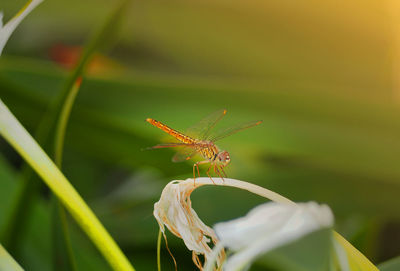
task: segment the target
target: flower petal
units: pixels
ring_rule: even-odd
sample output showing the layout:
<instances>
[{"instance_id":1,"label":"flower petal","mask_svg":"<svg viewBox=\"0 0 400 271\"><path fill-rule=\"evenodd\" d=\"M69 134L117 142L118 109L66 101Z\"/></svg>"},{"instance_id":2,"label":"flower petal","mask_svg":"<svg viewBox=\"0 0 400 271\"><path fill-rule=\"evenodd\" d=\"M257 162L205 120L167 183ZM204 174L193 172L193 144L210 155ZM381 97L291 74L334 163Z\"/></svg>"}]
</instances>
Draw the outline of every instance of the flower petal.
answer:
<instances>
[{"instance_id":1,"label":"flower petal","mask_svg":"<svg viewBox=\"0 0 400 271\"><path fill-rule=\"evenodd\" d=\"M196 213L191 207L190 194L197 188L204 185L217 185L234 187L248 191L281 203L295 205L295 203L272 191L247 182L228 178L223 179L221 178L196 178L196 182L192 179L188 179L184 181L171 181L164 189L160 199L154 206L154 215L158 222L161 230L164 234L165 230L164 225L176 236L183 239L185 244L193 253L193 260L198 267L202 270L202 265L197 255L203 254L206 262L210 259L217 264L218 269L226 256L223 247L216 252L210 249L211 241L214 245L218 243L218 239L213 230L202 222Z\"/></svg>"},{"instance_id":2,"label":"flower petal","mask_svg":"<svg viewBox=\"0 0 400 271\"><path fill-rule=\"evenodd\" d=\"M226 222L215 224L214 229L223 246L235 252L232 256L228 258L224 265L224 270L236 270L245 266L254 260L258 256L276 248L291 242L307 234L322 228L332 227L333 223L333 215L329 207L325 205L319 205L314 202L304 203L300 203L296 205L290 204L283 204L272 202L260 205L252 210L244 217Z\"/></svg>"},{"instance_id":3,"label":"flower petal","mask_svg":"<svg viewBox=\"0 0 400 271\"><path fill-rule=\"evenodd\" d=\"M191 206L190 195L194 189L201 185L194 186L193 182L181 181L171 181L164 189L160 199L154 206L154 215L157 220L163 234L165 230L164 225L175 235L180 238L182 238L187 248L193 252L193 260L200 269L202 265L197 255L202 254L206 259L211 255L212 250L209 244L215 244L218 240L213 230L202 222ZM223 252L217 262L221 264L223 256Z\"/></svg>"}]
</instances>

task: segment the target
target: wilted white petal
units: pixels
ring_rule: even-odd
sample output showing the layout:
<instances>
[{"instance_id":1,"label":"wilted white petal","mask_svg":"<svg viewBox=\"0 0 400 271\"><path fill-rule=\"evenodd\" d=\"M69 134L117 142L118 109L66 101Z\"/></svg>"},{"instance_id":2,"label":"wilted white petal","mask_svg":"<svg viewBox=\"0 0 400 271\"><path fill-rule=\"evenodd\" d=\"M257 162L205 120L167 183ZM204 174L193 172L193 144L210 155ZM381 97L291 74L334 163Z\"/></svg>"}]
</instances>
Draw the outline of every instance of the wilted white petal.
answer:
<instances>
[{"instance_id":1,"label":"wilted white petal","mask_svg":"<svg viewBox=\"0 0 400 271\"><path fill-rule=\"evenodd\" d=\"M154 206L154 215L157 220L161 230L164 234L164 225L175 235L180 238L182 238L187 248L193 252L193 259L195 263L201 270L202 264L197 255L204 255L205 259L208 259L212 252L210 245L215 244L218 240L212 228L209 227L202 222L191 206L190 195L194 189L202 185L199 182L195 187L193 181L193 180L189 181L173 181L167 184L163 191L160 199ZM222 251L217 259L217 263L219 266L224 257L224 253Z\"/></svg>"},{"instance_id":2,"label":"wilted white petal","mask_svg":"<svg viewBox=\"0 0 400 271\"><path fill-rule=\"evenodd\" d=\"M196 178L196 182L192 179L188 179L184 181L171 181L164 189L160 199L154 206L154 215L158 222L163 234L165 231L164 224L176 236L183 239L185 244L193 253L193 260L198 267L202 270L202 264L197 255L204 255L205 261L209 263L210 269L214 269L214 264L216 261L216 268L219 269L225 257L224 249L218 249L218 251L214 251L210 248L211 242L219 247L218 243L218 239L213 230L201 221L195 211L191 208L190 194L197 188L204 185L212 185L227 186L234 187L248 191L281 203L290 204L294 205L294 203L280 195L272 191L250 183L238 180L227 178L223 179L219 178ZM213 259L211 264L210 258Z\"/></svg>"},{"instance_id":3,"label":"wilted white petal","mask_svg":"<svg viewBox=\"0 0 400 271\"><path fill-rule=\"evenodd\" d=\"M333 223L333 216L328 206L312 203L305 203L297 205L284 197L270 190L240 180L215 178L211 182L210 178L198 178L195 185L192 178L185 181L172 181L164 188L160 200L154 205L154 215L163 233L165 232L164 224L174 234L183 240L188 249L193 250L193 259L197 266L202 270L202 264L196 255L203 254L206 262L205 270L220 269L225 257L224 247L236 252L224 263L224 270L236 270L251 262L254 258L267 251L295 240L306 234L324 227L331 227ZM216 185L236 187L276 201L255 207L247 216L232 221L218 224L214 228L217 233L202 222L191 206L190 195L195 189L204 185ZM214 251L210 246L214 244Z\"/></svg>"},{"instance_id":4,"label":"wilted white petal","mask_svg":"<svg viewBox=\"0 0 400 271\"><path fill-rule=\"evenodd\" d=\"M11 35L15 29L19 24L26 16L28 14L39 4L44 0L31 0L25 7L21 9L19 13L11 19L8 23L3 26L2 21L3 14L1 12L0 17L0 56L6 43Z\"/></svg>"},{"instance_id":5,"label":"wilted white petal","mask_svg":"<svg viewBox=\"0 0 400 271\"><path fill-rule=\"evenodd\" d=\"M319 205L314 202L295 204L284 204L273 202L260 205L252 210L244 217L230 221L216 224L214 228L217 235L223 246L235 252L232 256L228 258L224 265L224 270L239 270L251 262L260 255L280 246L291 242L309 233L322 228L332 227L333 223L333 215L329 207L325 205Z\"/></svg>"}]
</instances>

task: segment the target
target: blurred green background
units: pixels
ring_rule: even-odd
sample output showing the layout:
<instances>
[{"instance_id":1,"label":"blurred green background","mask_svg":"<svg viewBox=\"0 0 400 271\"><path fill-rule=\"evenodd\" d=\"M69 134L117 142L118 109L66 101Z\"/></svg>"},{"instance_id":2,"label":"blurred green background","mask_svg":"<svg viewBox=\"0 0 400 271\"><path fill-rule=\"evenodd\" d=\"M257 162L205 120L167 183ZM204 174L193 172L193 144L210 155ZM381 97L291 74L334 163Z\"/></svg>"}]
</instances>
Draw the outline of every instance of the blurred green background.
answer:
<instances>
[{"instance_id":1,"label":"blurred green background","mask_svg":"<svg viewBox=\"0 0 400 271\"><path fill-rule=\"evenodd\" d=\"M154 145L166 138L162 133L145 122L146 117L152 117L182 131L213 111L226 108L229 112L216 129L245 121L263 119L263 124L223 140L218 145L231 153L232 161L226 172L229 177L252 182L275 191L295 201L316 201L329 204L335 214L336 222L335 228L372 261L377 264L400 254L400 59L399 4L395 1L354 0L304 1L223 1L146 0L133 1L126 10L119 29L89 66L73 109L66 136L63 172L95 212L138 270L156 270L155 252L158 227L152 215L153 205L158 199L163 187L171 180L192 177L192 162L177 164L171 162L172 150L142 151L146 147ZM27 129L33 134L48 105L58 92L90 36L104 21L118 1L93 0L79 1L46 0L23 21L9 41L0 60L0 96ZM52 270L51 209L48 191L43 188L36 196L11 254L28 270ZM230 188L208 187L199 189L192 195L194 208L208 225L242 215L264 199ZM4 226L17 189L22 161L2 138L0 142L0 231ZM107 264L74 222L70 219L73 249L80 270L109 270ZM179 239L169 235L170 247L177 259L179 270L192 270L191 254ZM23 5L24 0L5 0L0 5L6 23ZM173 263L163 249L163 264L166 270L173 269Z\"/></svg>"}]
</instances>

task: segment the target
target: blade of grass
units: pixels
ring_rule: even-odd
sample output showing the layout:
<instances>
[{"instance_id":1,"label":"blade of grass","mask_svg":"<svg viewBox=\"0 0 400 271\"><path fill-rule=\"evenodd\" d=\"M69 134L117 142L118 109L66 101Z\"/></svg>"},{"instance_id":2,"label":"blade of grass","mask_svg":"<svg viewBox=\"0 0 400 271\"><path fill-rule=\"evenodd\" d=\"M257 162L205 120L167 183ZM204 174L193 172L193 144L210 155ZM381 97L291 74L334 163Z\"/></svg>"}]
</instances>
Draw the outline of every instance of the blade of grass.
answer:
<instances>
[{"instance_id":1,"label":"blade of grass","mask_svg":"<svg viewBox=\"0 0 400 271\"><path fill-rule=\"evenodd\" d=\"M82 78L81 77L84 72L87 65L94 54L115 29L124 7L127 2L125 0L108 19L100 29L88 43L76 67L67 79L64 87L56 103L60 106L59 117L57 121L57 126L54 138L54 160L56 165L61 169L62 163L62 157L65 133L67 124L71 110L77 94L79 90ZM58 270L63 267L66 270L76 270L75 262L68 232L68 223L66 219L66 215L64 210L57 200L55 200L55 210L53 218L54 241L54 270Z\"/></svg>"},{"instance_id":2,"label":"blade of grass","mask_svg":"<svg viewBox=\"0 0 400 271\"><path fill-rule=\"evenodd\" d=\"M76 262L73 253L68 223L65 210L60 202L57 197L53 197L52 202L52 221L53 219L52 228L53 262L53 270L66 271L72 271L77 270Z\"/></svg>"},{"instance_id":3,"label":"blade of grass","mask_svg":"<svg viewBox=\"0 0 400 271\"><path fill-rule=\"evenodd\" d=\"M56 131L54 138L54 160L56 165L61 169L62 163L62 157L65 133L67 124L72 107L81 84L83 74L87 65L94 54L115 29L127 1L124 1L108 19L96 34L91 38L82 55L77 65L68 78L56 104L61 106L55 108L60 108ZM65 212L63 208L57 200L54 200L55 210L53 218L54 244L54 270L60 270L60 268L67 270L76 270L76 266L72 249L70 243L70 239L68 231L68 224Z\"/></svg>"},{"instance_id":4,"label":"blade of grass","mask_svg":"<svg viewBox=\"0 0 400 271\"><path fill-rule=\"evenodd\" d=\"M0 133L31 166L42 178L47 185L60 200L67 209L97 247L114 270L135 270L117 245L88 206L65 177L32 137L23 127L9 110L4 103L0 100Z\"/></svg>"},{"instance_id":5,"label":"blade of grass","mask_svg":"<svg viewBox=\"0 0 400 271\"><path fill-rule=\"evenodd\" d=\"M68 227L68 223L65 211L61 203L54 197L53 202L54 209L53 214L53 239L54 255L53 266L54 270L77 270L70 239ZM57 123L57 127L54 140L54 161L60 170L62 167L62 158L64 141L66 129L72 107L81 85L82 79L80 76L70 90L62 107L59 119Z\"/></svg>"},{"instance_id":6,"label":"blade of grass","mask_svg":"<svg viewBox=\"0 0 400 271\"><path fill-rule=\"evenodd\" d=\"M0 243L0 270L18 271L22 271L23 270L22 268L12 257L3 247Z\"/></svg>"},{"instance_id":7,"label":"blade of grass","mask_svg":"<svg viewBox=\"0 0 400 271\"><path fill-rule=\"evenodd\" d=\"M62 106L67 98L69 92L77 78L81 76L85 68L96 50L100 49L111 35L115 33L115 29L121 18L128 1L122 1L106 20L102 26L90 39L76 67L66 81L61 92L57 96L51 103L47 111L39 125L35 134L36 141L46 150L50 153L53 151L47 146L51 146L51 142L47 142L52 131L54 131L58 117L61 114ZM26 224L26 220L29 216L29 209L32 205L31 202L39 189L40 183L31 179L33 175L29 166L24 165L22 172L20 184L15 200L11 208L12 209L4 231L0 237L6 247L11 251L15 251L18 246L21 235L22 226Z\"/></svg>"},{"instance_id":8,"label":"blade of grass","mask_svg":"<svg viewBox=\"0 0 400 271\"><path fill-rule=\"evenodd\" d=\"M80 76L75 82L75 84L71 88L66 98L62 107L57 125L54 142L54 161L57 166L61 169L62 162L62 158L64 142L65 134L67 125L72 107L81 85L82 79Z\"/></svg>"}]
</instances>

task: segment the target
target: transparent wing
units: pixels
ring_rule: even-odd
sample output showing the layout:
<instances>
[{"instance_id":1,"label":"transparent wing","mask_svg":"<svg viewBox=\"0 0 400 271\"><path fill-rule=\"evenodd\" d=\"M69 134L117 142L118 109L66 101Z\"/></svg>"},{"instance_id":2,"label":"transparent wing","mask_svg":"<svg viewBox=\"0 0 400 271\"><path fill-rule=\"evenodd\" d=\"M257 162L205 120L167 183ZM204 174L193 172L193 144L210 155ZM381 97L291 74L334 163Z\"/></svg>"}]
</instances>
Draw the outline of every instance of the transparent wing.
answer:
<instances>
[{"instance_id":1,"label":"transparent wing","mask_svg":"<svg viewBox=\"0 0 400 271\"><path fill-rule=\"evenodd\" d=\"M226 113L226 109L221 109L211 114L204 118L196 124L192 126L188 129L186 130L185 134L193 138L199 139L201 140L206 139L209 135L212 129L217 123L217 122L221 120Z\"/></svg>"},{"instance_id":2,"label":"transparent wing","mask_svg":"<svg viewBox=\"0 0 400 271\"><path fill-rule=\"evenodd\" d=\"M166 148L177 147L184 147L189 145L191 144L181 143L167 143L163 144L159 144L151 147L146 148L147 150L152 149Z\"/></svg>"},{"instance_id":3,"label":"transparent wing","mask_svg":"<svg viewBox=\"0 0 400 271\"><path fill-rule=\"evenodd\" d=\"M210 141L215 142L226 137L234 134L245 129L247 129L258 125L262 123L262 121L258 120L260 121L255 121L244 123L230 127L227 128L217 132L217 133L212 136L213 137L209 139Z\"/></svg>"},{"instance_id":4,"label":"transparent wing","mask_svg":"<svg viewBox=\"0 0 400 271\"><path fill-rule=\"evenodd\" d=\"M188 160L196 154L196 152L194 148L194 144L178 143L166 143L164 144L159 144L152 147L146 148L147 149L151 149L170 148L178 148L177 153L172 157L172 161L175 162L180 162Z\"/></svg>"},{"instance_id":5,"label":"transparent wing","mask_svg":"<svg viewBox=\"0 0 400 271\"><path fill-rule=\"evenodd\" d=\"M179 149L176 154L172 157L172 161L175 162L182 162L188 160L193 157L193 156L197 154L197 153L193 148L189 147L184 147L180 149Z\"/></svg>"}]
</instances>

